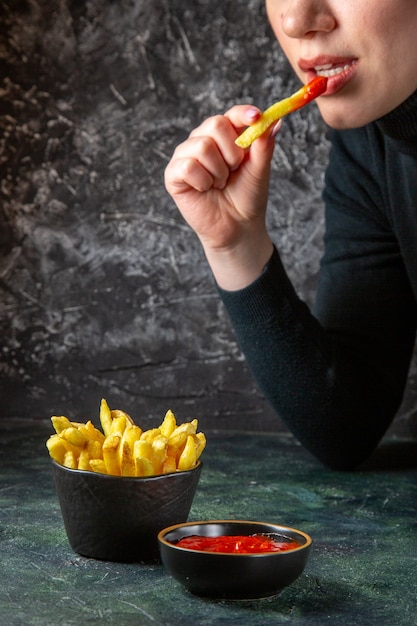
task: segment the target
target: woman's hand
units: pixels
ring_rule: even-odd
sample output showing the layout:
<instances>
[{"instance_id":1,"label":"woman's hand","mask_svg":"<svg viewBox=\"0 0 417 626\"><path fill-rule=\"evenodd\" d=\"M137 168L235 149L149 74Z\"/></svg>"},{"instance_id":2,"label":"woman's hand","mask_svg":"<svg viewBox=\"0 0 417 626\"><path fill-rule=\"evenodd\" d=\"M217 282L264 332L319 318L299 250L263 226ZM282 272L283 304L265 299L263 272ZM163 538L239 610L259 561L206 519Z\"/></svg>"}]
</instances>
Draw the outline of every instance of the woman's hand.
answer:
<instances>
[{"instance_id":1,"label":"woman's hand","mask_svg":"<svg viewBox=\"0 0 417 626\"><path fill-rule=\"evenodd\" d=\"M235 139L244 128L258 119L262 112L252 106L240 105L234 107L223 116L216 116L208 119L192 132L187 140L177 147L165 172L165 182L167 190L175 201L184 218L200 239L217 282L225 289L239 289L251 283L261 272L272 253L272 244L266 230L265 217L269 185L270 167L274 146L273 133L268 132L245 151L235 145Z\"/></svg>"}]
</instances>

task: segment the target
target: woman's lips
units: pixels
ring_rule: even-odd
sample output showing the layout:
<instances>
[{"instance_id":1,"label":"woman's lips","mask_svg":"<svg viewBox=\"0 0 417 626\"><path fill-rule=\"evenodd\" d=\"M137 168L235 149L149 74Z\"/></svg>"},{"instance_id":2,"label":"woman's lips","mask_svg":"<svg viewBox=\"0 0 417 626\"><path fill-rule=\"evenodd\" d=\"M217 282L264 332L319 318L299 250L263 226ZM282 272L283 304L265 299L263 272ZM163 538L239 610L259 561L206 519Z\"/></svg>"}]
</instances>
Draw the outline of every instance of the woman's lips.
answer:
<instances>
[{"instance_id":1,"label":"woman's lips","mask_svg":"<svg viewBox=\"0 0 417 626\"><path fill-rule=\"evenodd\" d=\"M326 92L322 95L331 95L341 90L351 79L356 72L358 67L358 59L354 58L320 56L312 59L300 59L299 64L300 69L306 73L307 83L317 75L324 76L328 79Z\"/></svg>"}]
</instances>

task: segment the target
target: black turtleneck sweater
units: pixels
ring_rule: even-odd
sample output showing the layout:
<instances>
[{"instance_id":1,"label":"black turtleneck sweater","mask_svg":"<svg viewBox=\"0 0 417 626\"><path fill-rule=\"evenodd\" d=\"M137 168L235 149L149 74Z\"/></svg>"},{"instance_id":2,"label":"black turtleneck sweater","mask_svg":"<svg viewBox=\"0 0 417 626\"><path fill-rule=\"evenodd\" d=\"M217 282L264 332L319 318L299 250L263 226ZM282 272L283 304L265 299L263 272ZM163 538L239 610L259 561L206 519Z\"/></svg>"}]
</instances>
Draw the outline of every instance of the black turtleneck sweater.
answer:
<instances>
[{"instance_id":1,"label":"black turtleneck sweater","mask_svg":"<svg viewBox=\"0 0 417 626\"><path fill-rule=\"evenodd\" d=\"M276 250L261 276L251 285L240 291L219 291L235 330L237 339L260 388L283 421L305 447L325 464L336 469L352 469L366 459L377 445L398 410L403 394L414 344L417 316L417 92L394 111L378 121L360 129L334 132L324 191L326 218L325 246L315 307L312 313L298 297L287 276Z\"/></svg>"}]
</instances>

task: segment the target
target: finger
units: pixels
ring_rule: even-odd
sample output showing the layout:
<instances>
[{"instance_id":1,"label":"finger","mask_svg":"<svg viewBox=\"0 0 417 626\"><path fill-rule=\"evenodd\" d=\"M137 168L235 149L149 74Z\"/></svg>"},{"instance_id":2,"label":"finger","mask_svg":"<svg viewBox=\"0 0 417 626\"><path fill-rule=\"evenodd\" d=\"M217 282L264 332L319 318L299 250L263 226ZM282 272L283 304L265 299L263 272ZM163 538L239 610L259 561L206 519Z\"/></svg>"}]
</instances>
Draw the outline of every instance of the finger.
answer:
<instances>
[{"instance_id":1,"label":"finger","mask_svg":"<svg viewBox=\"0 0 417 626\"><path fill-rule=\"evenodd\" d=\"M189 185L199 191L205 191L213 187L221 189L226 185L230 172L228 164L225 161L222 153L213 137L207 136L193 136L177 148L170 163L167 167L165 174L165 179L168 185L180 186Z\"/></svg>"},{"instance_id":2,"label":"finger","mask_svg":"<svg viewBox=\"0 0 417 626\"><path fill-rule=\"evenodd\" d=\"M271 162L275 146L275 138L278 134L282 125L282 118L275 123L271 125L267 130L246 149L243 151L250 153L249 157L245 162L246 173L254 180L261 181L269 177ZM259 109L252 107L242 107L241 105L233 107L227 114L236 124L246 117L246 119L252 118L252 123L256 122L262 114Z\"/></svg>"},{"instance_id":3,"label":"finger","mask_svg":"<svg viewBox=\"0 0 417 626\"><path fill-rule=\"evenodd\" d=\"M237 131L238 134L247 126L251 125L257 121L263 115L260 109L252 105L235 105L225 113L225 117L229 120L232 125Z\"/></svg>"},{"instance_id":4,"label":"finger","mask_svg":"<svg viewBox=\"0 0 417 626\"><path fill-rule=\"evenodd\" d=\"M229 110L225 115L230 119L231 123L238 127L240 124L239 133L246 127L250 126L258 121L262 116L261 110L251 105L236 105ZM281 118L274 123L263 133L262 138L271 140L275 138L281 128L282 122Z\"/></svg>"},{"instance_id":5,"label":"finger","mask_svg":"<svg viewBox=\"0 0 417 626\"><path fill-rule=\"evenodd\" d=\"M218 149L222 155L225 162L230 170L233 171L237 169L242 161L244 155L242 151L235 143L236 138L239 133L239 129L236 129L227 116L223 115L218 115L207 119L203 124L190 133L190 138L203 137L211 137L216 144Z\"/></svg>"},{"instance_id":6,"label":"finger","mask_svg":"<svg viewBox=\"0 0 417 626\"><path fill-rule=\"evenodd\" d=\"M191 188L202 193L207 191L214 187L215 183L215 178L197 159L189 157L176 159L172 166L168 165L165 171L165 185L168 192L174 196L185 191L189 191ZM221 185L218 181L217 185Z\"/></svg>"},{"instance_id":7,"label":"finger","mask_svg":"<svg viewBox=\"0 0 417 626\"><path fill-rule=\"evenodd\" d=\"M256 140L253 143L246 151L249 157L245 160L245 166L242 171L242 184L244 179L251 189L263 190L262 194L266 194L270 183L268 183L270 175L272 158L275 146L275 142L269 132Z\"/></svg>"}]
</instances>

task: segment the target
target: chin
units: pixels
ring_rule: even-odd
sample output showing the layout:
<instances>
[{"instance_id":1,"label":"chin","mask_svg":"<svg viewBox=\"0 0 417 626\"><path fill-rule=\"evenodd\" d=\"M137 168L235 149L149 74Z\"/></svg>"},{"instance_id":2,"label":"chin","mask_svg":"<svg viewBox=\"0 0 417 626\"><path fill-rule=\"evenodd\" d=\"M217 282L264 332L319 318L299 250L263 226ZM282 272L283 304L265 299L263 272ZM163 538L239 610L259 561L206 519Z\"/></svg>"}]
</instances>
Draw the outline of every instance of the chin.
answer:
<instances>
[{"instance_id":1,"label":"chin","mask_svg":"<svg viewBox=\"0 0 417 626\"><path fill-rule=\"evenodd\" d=\"M325 123L330 127L337 130L347 130L362 127L378 118L377 117L364 115L362 110L360 115L357 114L357 107L343 110L335 110L335 107L320 106L320 112Z\"/></svg>"}]
</instances>

